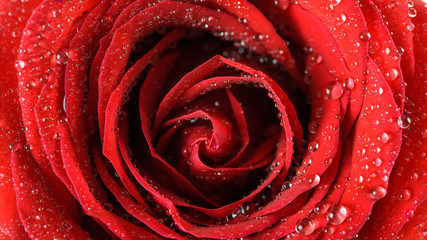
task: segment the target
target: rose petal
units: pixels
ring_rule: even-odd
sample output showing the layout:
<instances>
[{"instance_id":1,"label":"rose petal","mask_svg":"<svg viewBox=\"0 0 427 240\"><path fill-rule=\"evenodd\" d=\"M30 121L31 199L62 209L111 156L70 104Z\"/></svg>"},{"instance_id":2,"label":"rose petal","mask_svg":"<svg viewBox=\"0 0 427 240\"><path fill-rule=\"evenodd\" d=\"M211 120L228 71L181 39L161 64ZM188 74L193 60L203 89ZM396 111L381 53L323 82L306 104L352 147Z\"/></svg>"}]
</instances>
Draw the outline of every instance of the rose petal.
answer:
<instances>
[{"instance_id":1,"label":"rose petal","mask_svg":"<svg viewBox=\"0 0 427 240\"><path fill-rule=\"evenodd\" d=\"M86 233L80 227L80 223L74 221L65 214L61 212L61 207L52 195L50 191L45 184L45 181L42 176L40 168L38 168L29 151L24 149L22 144L16 146L11 158L15 190L17 198L17 206L20 217L25 228L31 238L87 238Z\"/></svg>"},{"instance_id":2,"label":"rose petal","mask_svg":"<svg viewBox=\"0 0 427 240\"><path fill-rule=\"evenodd\" d=\"M426 199L427 195L426 183L427 179L422 173L427 172L427 163L424 159L427 153L426 144L426 137L427 122L425 116L427 116L426 98L425 93L427 91L425 61L426 63L426 31L423 25L426 18L425 5L420 1L415 4L418 10L417 17L413 18L416 28L415 27L414 45L419 47L415 50L416 63L415 68L417 73L414 77L413 81L408 82L407 91L407 95L415 107L413 109L406 106L411 111L405 110L406 117L409 117L412 121L411 125L403 131L402 147L390 178L389 188L387 196L376 204L372 214L371 218L361 231L360 236L361 239L368 239L377 238L383 236L395 236L406 221L413 213L418 205Z\"/></svg>"},{"instance_id":3,"label":"rose petal","mask_svg":"<svg viewBox=\"0 0 427 240\"><path fill-rule=\"evenodd\" d=\"M367 44L363 42L359 42L359 36L361 32L366 30L366 25L361 12L356 3L351 1L342 1L336 5L332 5L326 0L320 1L299 1L299 4L305 9L321 20L329 29L343 55L344 60L351 74L355 84L354 88L351 92L350 96L348 109L344 117L342 126L344 133L344 137L349 132L360 111L361 105L362 105L361 96L363 92L363 87L364 71L366 67L366 61L364 56L367 52ZM348 31L347 26L352 26L352 31ZM359 47L354 47L355 43L359 43Z\"/></svg>"},{"instance_id":4,"label":"rose petal","mask_svg":"<svg viewBox=\"0 0 427 240\"><path fill-rule=\"evenodd\" d=\"M16 90L18 85L17 75L17 71L14 65L17 58L17 50L19 46L22 31L33 9L38 5L40 1L20 2L5 1L0 4L0 12L9 13L0 15L0 25L9 27L2 28L2 36L0 37L1 55L0 62L3 72L0 77L0 81L2 85L0 89L0 134L2 137L0 139L0 193L0 210L2 213L0 216L0 231L5 239L12 238L18 238L27 239L28 236L23 227L17 211L15 192L13 187L12 174L10 167L11 148L15 145L15 139L21 139L24 135L22 130L22 121L18 121L21 115L17 92ZM14 16L20 15L19 20Z\"/></svg>"},{"instance_id":5,"label":"rose petal","mask_svg":"<svg viewBox=\"0 0 427 240\"><path fill-rule=\"evenodd\" d=\"M105 36L106 42L111 38L111 43L108 45L101 44L101 55L105 53L105 58L102 59L102 64L116 67L114 69L108 68L101 68L99 75L99 91L98 113L101 136L103 136L105 116L105 112L106 100L117 85L122 74L120 73L125 67L130 54L130 50L134 42L152 33L160 26L193 26L195 21L203 22L202 19L206 16L213 16L213 19L208 26L209 30L213 31L215 26L219 26L221 30L227 31L232 29L236 33L235 40L242 40L262 51L266 50L258 43L251 39L243 38L244 32L249 32L249 35L253 35L252 31L246 28L233 17L225 13L215 11L210 9L197 7L191 4L186 4L168 1L163 1L152 8L148 8L137 15L115 31L113 37L109 35ZM189 11L193 12L191 19L185 17ZM115 51L109 52L117 47L121 47L123 51ZM197 25L192 27L203 29L205 26ZM164 22L158 21L158 17L166 20ZM108 51L103 53L103 49Z\"/></svg>"},{"instance_id":6,"label":"rose petal","mask_svg":"<svg viewBox=\"0 0 427 240\"><path fill-rule=\"evenodd\" d=\"M424 201L423 203L418 206L414 213L414 215L412 218L408 219L408 221L399 232L398 238L402 239L421 239L425 238L427 234L426 229L427 231L426 227L427 217L425 213L427 212L427 201Z\"/></svg>"},{"instance_id":7,"label":"rose petal","mask_svg":"<svg viewBox=\"0 0 427 240\"><path fill-rule=\"evenodd\" d=\"M384 20L384 22L387 22L387 27L392 35L393 41L397 47L401 47L404 49L404 53L402 56L401 66L403 74L404 80L408 83L413 81L414 75L414 46L420 46L413 44L412 33L410 29L412 28L411 23L411 19L409 15L410 8L408 6L409 1L397 0L399 1L385 0L383 1L375 1L375 3L380 10ZM422 11L421 7L418 9ZM418 0L413 2L419 2ZM413 8L411 10L413 13Z\"/></svg>"},{"instance_id":8,"label":"rose petal","mask_svg":"<svg viewBox=\"0 0 427 240\"><path fill-rule=\"evenodd\" d=\"M353 148L351 160L351 170L345 192L343 194L339 204L348 208L350 212L346 217L348 220L340 224L335 226L336 232L331 236L342 237L341 230L345 230L346 236L351 236L359 231L366 221L366 217L370 214L372 207L375 201L385 196L385 192L387 188L387 181L383 181L384 177L387 180L392 168L393 163L397 156L401 140L401 130L396 121L400 115L398 111L389 87L381 76L376 66L371 60L368 64L369 75L367 77L367 91L362 108L361 115L356 123L354 130L355 139L353 144ZM385 143L381 137L384 133L390 135L390 140ZM383 103L389 103L378 105L372 111L370 106L379 101ZM379 152L381 152L381 159L377 160ZM375 163L375 161L383 161L381 165ZM379 88L385 89L380 93ZM388 122L390 118L393 122ZM357 199L353 196L358 195ZM348 229L350 225L352 229Z\"/></svg>"},{"instance_id":9,"label":"rose petal","mask_svg":"<svg viewBox=\"0 0 427 240\"><path fill-rule=\"evenodd\" d=\"M90 216L96 219L101 223L105 224L106 228L110 229L112 233L124 239L142 239L148 236L155 238L159 237L158 236L125 220L106 210L94 196L91 191L87 183L87 180L80 168L75 164L79 161L76 159L74 146L67 130L64 126L61 126L61 132L63 136L61 138L61 152L65 168L73 184L76 191L76 196L85 212Z\"/></svg>"},{"instance_id":10,"label":"rose petal","mask_svg":"<svg viewBox=\"0 0 427 240\"><path fill-rule=\"evenodd\" d=\"M341 154L337 154L337 156L331 164L329 168L324 172L318 185L308 200L304 198L300 200L301 199L296 199L292 204L288 205L280 211L271 213L270 215L276 215L281 216L281 221L277 224L273 225L273 227L268 229L264 230L253 237L252 239L275 239L280 238L294 231L297 221L304 217L307 217L308 215L320 201L324 198L328 191L328 186L334 181L339 165L339 158ZM312 218L320 221L318 220L326 220L325 216L320 212ZM296 207L293 212L287 213L288 210L294 208L294 203ZM302 203L304 204L301 208L298 203ZM320 230L322 228L319 226ZM314 236L309 236L312 238ZM320 215L320 219L315 218L319 218Z\"/></svg>"},{"instance_id":11,"label":"rose petal","mask_svg":"<svg viewBox=\"0 0 427 240\"><path fill-rule=\"evenodd\" d=\"M395 100L399 108L403 111L403 96L405 96L405 90L402 86L404 85L402 72L400 66L401 60L396 47L393 41L392 42L390 33L382 19L380 10L374 5L372 1L366 0L361 2L362 6L361 9L365 18L367 26L367 32L361 33L366 42L368 39L370 45L369 54L379 68L391 89L394 94ZM369 40L368 34L371 36Z\"/></svg>"},{"instance_id":12,"label":"rose petal","mask_svg":"<svg viewBox=\"0 0 427 240\"><path fill-rule=\"evenodd\" d=\"M159 222L159 221L148 213L147 214L147 210L151 212L151 211L147 205L137 205L126 193L127 189L121 188L109 174L101 155L95 146L94 151L96 165L99 171L101 177L109 190L114 194L116 198L125 209L130 214L135 217L154 231L161 236L176 239L184 239L173 231Z\"/></svg>"}]
</instances>

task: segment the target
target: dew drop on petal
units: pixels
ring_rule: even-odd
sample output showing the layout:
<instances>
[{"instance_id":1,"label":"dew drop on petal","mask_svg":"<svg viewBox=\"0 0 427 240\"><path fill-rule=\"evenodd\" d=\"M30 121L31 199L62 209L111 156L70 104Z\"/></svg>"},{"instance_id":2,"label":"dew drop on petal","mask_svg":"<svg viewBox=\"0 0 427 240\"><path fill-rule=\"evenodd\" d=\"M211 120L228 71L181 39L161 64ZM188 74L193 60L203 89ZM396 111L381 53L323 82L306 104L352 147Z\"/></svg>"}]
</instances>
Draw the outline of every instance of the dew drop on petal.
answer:
<instances>
[{"instance_id":1,"label":"dew drop on petal","mask_svg":"<svg viewBox=\"0 0 427 240\"><path fill-rule=\"evenodd\" d=\"M337 22L342 22L343 23L347 20L347 16L345 14L341 14L338 20L340 20Z\"/></svg>"},{"instance_id":2,"label":"dew drop on petal","mask_svg":"<svg viewBox=\"0 0 427 240\"><path fill-rule=\"evenodd\" d=\"M408 129L411 124L411 120L408 116L404 115L401 115L398 119L398 125L403 129Z\"/></svg>"},{"instance_id":3,"label":"dew drop on petal","mask_svg":"<svg viewBox=\"0 0 427 240\"><path fill-rule=\"evenodd\" d=\"M411 178L410 178L412 182L417 182L419 178L419 174L414 172L411 176Z\"/></svg>"},{"instance_id":4,"label":"dew drop on petal","mask_svg":"<svg viewBox=\"0 0 427 240\"><path fill-rule=\"evenodd\" d=\"M409 17L411 17L412 18L417 16L417 12L415 8L409 8L408 13Z\"/></svg>"},{"instance_id":5,"label":"dew drop on petal","mask_svg":"<svg viewBox=\"0 0 427 240\"><path fill-rule=\"evenodd\" d=\"M398 198L397 196L398 200L403 201L407 201L411 198L411 194L412 195L410 191L406 189L402 189L399 193Z\"/></svg>"},{"instance_id":6,"label":"dew drop on petal","mask_svg":"<svg viewBox=\"0 0 427 240\"><path fill-rule=\"evenodd\" d=\"M384 143L390 142L389 141L391 137L390 134L389 134L385 132L383 132L380 137L381 142Z\"/></svg>"},{"instance_id":7,"label":"dew drop on petal","mask_svg":"<svg viewBox=\"0 0 427 240\"><path fill-rule=\"evenodd\" d=\"M331 0L331 4L332 6L336 6L342 1L340 0Z\"/></svg>"},{"instance_id":8,"label":"dew drop on petal","mask_svg":"<svg viewBox=\"0 0 427 240\"><path fill-rule=\"evenodd\" d=\"M308 126L308 128L309 132L314 134L315 132L316 134L319 124L317 121L312 121Z\"/></svg>"},{"instance_id":9,"label":"dew drop on petal","mask_svg":"<svg viewBox=\"0 0 427 240\"><path fill-rule=\"evenodd\" d=\"M397 69L393 68L390 69L390 70L386 72L385 76L387 80L395 80L399 75L399 73Z\"/></svg>"},{"instance_id":10,"label":"dew drop on petal","mask_svg":"<svg viewBox=\"0 0 427 240\"><path fill-rule=\"evenodd\" d=\"M365 42L369 41L371 37L370 33L365 30L364 30L360 33L359 37L361 41Z\"/></svg>"},{"instance_id":11,"label":"dew drop on petal","mask_svg":"<svg viewBox=\"0 0 427 240\"><path fill-rule=\"evenodd\" d=\"M331 210L327 216L327 220L330 224L334 225L338 225L345 221L348 217L349 216L349 212L348 210L345 206L341 205L334 205Z\"/></svg>"},{"instance_id":12,"label":"dew drop on petal","mask_svg":"<svg viewBox=\"0 0 427 240\"><path fill-rule=\"evenodd\" d=\"M343 92L343 85L336 81L331 81L327 83L327 84L325 92L326 94L326 98L332 100L336 100L340 98L342 96Z\"/></svg>"},{"instance_id":13,"label":"dew drop on petal","mask_svg":"<svg viewBox=\"0 0 427 240\"><path fill-rule=\"evenodd\" d=\"M415 28L415 25L412 23L408 23L406 26L407 30L412 32Z\"/></svg>"},{"instance_id":14,"label":"dew drop on petal","mask_svg":"<svg viewBox=\"0 0 427 240\"><path fill-rule=\"evenodd\" d=\"M105 203L103 204L105 209L110 212L112 212L114 208L112 204L108 203Z\"/></svg>"},{"instance_id":15,"label":"dew drop on petal","mask_svg":"<svg viewBox=\"0 0 427 240\"><path fill-rule=\"evenodd\" d=\"M328 235L333 235L335 233L336 229L334 226L327 226L324 230L324 232Z\"/></svg>"},{"instance_id":16,"label":"dew drop on petal","mask_svg":"<svg viewBox=\"0 0 427 240\"><path fill-rule=\"evenodd\" d=\"M313 48L309 46L304 46L306 47L303 47L304 52L308 54L311 54L313 52Z\"/></svg>"},{"instance_id":17,"label":"dew drop on petal","mask_svg":"<svg viewBox=\"0 0 427 240\"><path fill-rule=\"evenodd\" d=\"M305 217L305 218L300 219L297 223L295 227L295 231L299 234L304 235L309 235L314 232L315 228L315 224L313 224L312 220L309 220L311 219Z\"/></svg>"},{"instance_id":18,"label":"dew drop on petal","mask_svg":"<svg viewBox=\"0 0 427 240\"><path fill-rule=\"evenodd\" d=\"M292 187L292 183L288 181L287 180L284 184L283 182L282 189L283 190L290 189Z\"/></svg>"},{"instance_id":19,"label":"dew drop on petal","mask_svg":"<svg viewBox=\"0 0 427 240\"><path fill-rule=\"evenodd\" d=\"M382 160L381 159L377 157L376 159L375 157L375 160L373 162L374 165L378 167L380 167L382 164Z\"/></svg>"},{"instance_id":20,"label":"dew drop on petal","mask_svg":"<svg viewBox=\"0 0 427 240\"><path fill-rule=\"evenodd\" d=\"M319 146L319 144L315 142L312 142L308 144L308 149L311 153L312 152L318 151L317 150Z\"/></svg>"},{"instance_id":21,"label":"dew drop on petal","mask_svg":"<svg viewBox=\"0 0 427 240\"><path fill-rule=\"evenodd\" d=\"M55 54L54 56L55 60L58 64L67 64L70 58L70 54L68 50L64 48L60 48Z\"/></svg>"},{"instance_id":22,"label":"dew drop on petal","mask_svg":"<svg viewBox=\"0 0 427 240\"><path fill-rule=\"evenodd\" d=\"M354 89L354 79L350 77L346 78L345 78L343 82L343 86L346 90L350 90Z\"/></svg>"},{"instance_id":23,"label":"dew drop on petal","mask_svg":"<svg viewBox=\"0 0 427 240\"><path fill-rule=\"evenodd\" d=\"M403 55L403 54L405 51L403 47L399 46L395 48L397 49L396 50L399 55Z\"/></svg>"},{"instance_id":24,"label":"dew drop on petal","mask_svg":"<svg viewBox=\"0 0 427 240\"><path fill-rule=\"evenodd\" d=\"M373 199L380 199L384 197L386 195L387 191L384 187L380 186L376 186L371 190L370 195Z\"/></svg>"},{"instance_id":25,"label":"dew drop on petal","mask_svg":"<svg viewBox=\"0 0 427 240\"><path fill-rule=\"evenodd\" d=\"M17 70L20 70L24 68L25 66L25 62L22 60L17 60L14 64L14 65Z\"/></svg>"},{"instance_id":26,"label":"dew drop on petal","mask_svg":"<svg viewBox=\"0 0 427 240\"><path fill-rule=\"evenodd\" d=\"M308 178L308 180L309 184L314 187L315 186L319 184L321 179L320 180L320 176L316 174L313 175Z\"/></svg>"},{"instance_id":27,"label":"dew drop on petal","mask_svg":"<svg viewBox=\"0 0 427 240\"><path fill-rule=\"evenodd\" d=\"M313 210L314 210L315 213L320 214L324 214L329 210L330 206L330 204L328 203L322 202L318 202L320 203L317 203Z\"/></svg>"}]
</instances>

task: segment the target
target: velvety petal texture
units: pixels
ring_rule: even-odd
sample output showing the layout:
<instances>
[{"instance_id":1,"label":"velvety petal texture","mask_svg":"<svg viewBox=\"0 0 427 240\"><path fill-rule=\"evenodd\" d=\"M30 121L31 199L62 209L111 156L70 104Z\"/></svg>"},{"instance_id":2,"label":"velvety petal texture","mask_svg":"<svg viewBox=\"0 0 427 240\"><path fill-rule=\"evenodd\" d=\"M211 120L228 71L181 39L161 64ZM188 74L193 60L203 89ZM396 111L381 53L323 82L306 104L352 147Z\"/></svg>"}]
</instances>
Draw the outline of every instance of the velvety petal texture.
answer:
<instances>
[{"instance_id":1,"label":"velvety petal texture","mask_svg":"<svg viewBox=\"0 0 427 240\"><path fill-rule=\"evenodd\" d=\"M423 1L362 0L358 1L324 0L315 1L259 0L68 0L0 1L0 61L2 68L0 98L0 239L340 239L427 239L426 205L427 191L427 131L426 6Z\"/></svg>"}]
</instances>

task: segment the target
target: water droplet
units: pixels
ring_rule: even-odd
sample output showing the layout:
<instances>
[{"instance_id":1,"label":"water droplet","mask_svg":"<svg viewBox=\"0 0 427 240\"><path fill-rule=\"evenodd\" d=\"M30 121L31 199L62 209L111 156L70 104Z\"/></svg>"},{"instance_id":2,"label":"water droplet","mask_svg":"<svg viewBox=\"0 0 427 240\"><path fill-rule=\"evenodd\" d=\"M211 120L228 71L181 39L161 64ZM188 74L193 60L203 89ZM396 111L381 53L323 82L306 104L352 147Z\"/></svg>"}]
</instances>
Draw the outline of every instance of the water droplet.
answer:
<instances>
[{"instance_id":1,"label":"water droplet","mask_svg":"<svg viewBox=\"0 0 427 240\"><path fill-rule=\"evenodd\" d=\"M343 86L345 89L350 91L350 90L354 89L354 79L350 77L346 78L345 78L343 82Z\"/></svg>"},{"instance_id":2,"label":"water droplet","mask_svg":"<svg viewBox=\"0 0 427 240\"><path fill-rule=\"evenodd\" d=\"M411 120L408 116L404 115L401 115L398 119L398 125L403 129L408 129L411 124Z\"/></svg>"},{"instance_id":3,"label":"water droplet","mask_svg":"<svg viewBox=\"0 0 427 240\"><path fill-rule=\"evenodd\" d=\"M247 19L245 18L238 18L238 21L241 23L247 23Z\"/></svg>"},{"instance_id":4,"label":"water droplet","mask_svg":"<svg viewBox=\"0 0 427 240\"><path fill-rule=\"evenodd\" d=\"M408 13L409 17L411 17L412 18L417 16L417 12L415 8L409 8Z\"/></svg>"},{"instance_id":5,"label":"water droplet","mask_svg":"<svg viewBox=\"0 0 427 240\"><path fill-rule=\"evenodd\" d=\"M314 134L315 132L316 134L319 125L320 124L316 121L312 121L308 126L309 132Z\"/></svg>"},{"instance_id":6,"label":"water droplet","mask_svg":"<svg viewBox=\"0 0 427 240\"><path fill-rule=\"evenodd\" d=\"M304 235L310 235L315 229L315 224L308 218L301 218L297 223L295 227L295 231L299 234Z\"/></svg>"},{"instance_id":7,"label":"water droplet","mask_svg":"<svg viewBox=\"0 0 427 240\"><path fill-rule=\"evenodd\" d=\"M52 135L53 139L60 139L61 137L61 133L60 132L56 132Z\"/></svg>"},{"instance_id":8,"label":"water droplet","mask_svg":"<svg viewBox=\"0 0 427 240\"><path fill-rule=\"evenodd\" d=\"M334 226L327 226L324 231L326 234L331 236L332 235L335 233L336 229Z\"/></svg>"},{"instance_id":9,"label":"water droplet","mask_svg":"<svg viewBox=\"0 0 427 240\"><path fill-rule=\"evenodd\" d=\"M384 197L386 195L387 191L384 187L380 186L376 186L371 190L370 195L373 199L380 199Z\"/></svg>"},{"instance_id":10,"label":"water droplet","mask_svg":"<svg viewBox=\"0 0 427 240\"><path fill-rule=\"evenodd\" d=\"M403 201L408 201L411 197L411 193L410 191L406 189L402 189L399 193L398 198L397 196L398 200Z\"/></svg>"},{"instance_id":11,"label":"water droplet","mask_svg":"<svg viewBox=\"0 0 427 240\"><path fill-rule=\"evenodd\" d=\"M321 55L317 54L313 54L310 58L309 60L313 63L311 64L319 64L321 63L323 59Z\"/></svg>"},{"instance_id":12,"label":"water droplet","mask_svg":"<svg viewBox=\"0 0 427 240\"><path fill-rule=\"evenodd\" d=\"M340 0L331 0L331 4L329 5L336 6L342 1Z\"/></svg>"},{"instance_id":13,"label":"water droplet","mask_svg":"<svg viewBox=\"0 0 427 240\"><path fill-rule=\"evenodd\" d=\"M345 206L341 205L334 205L331 210L329 214L327 216L327 220L330 224L334 225L338 225L345 221L349 215L349 211L348 210Z\"/></svg>"},{"instance_id":14,"label":"water droplet","mask_svg":"<svg viewBox=\"0 0 427 240\"><path fill-rule=\"evenodd\" d=\"M413 31L415 29L415 25L412 23L408 23L406 26L407 30L409 31Z\"/></svg>"},{"instance_id":15,"label":"water droplet","mask_svg":"<svg viewBox=\"0 0 427 240\"><path fill-rule=\"evenodd\" d=\"M313 48L310 46L306 46L304 47L303 48L304 52L308 53L306 54L311 54L313 52Z\"/></svg>"},{"instance_id":16,"label":"water droplet","mask_svg":"<svg viewBox=\"0 0 427 240\"><path fill-rule=\"evenodd\" d=\"M17 60L14 64L14 65L17 70L20 70L24 68L25 66L25 62L22 60Z\"/></svg>"},{"instance_id":17,"label":"water droplet","mask_svg":"<svg viewBox=\"0 0 427 240\"><path fill-rule=\"evenodd\" d=\"M347 16L345 14L341 14L338 20L338 22L343 23L347 20Z\"/></svg>"},{"instance_id":18,"label":"water droplet","mask_svg":"<svg viewBox=\"0 0 427 240\"><path fill-rule=\"evenodd\" d=\"M331 100L335 100L339 99L342 95L343 93L343 89L342 84L336 81L331 81L327 83L327 84L325 92L326 92L326 98Z\"/></svg>"},{"instance_id":19,"label":"water droplet","mask_svg":"<svg viewBox=\"0 0 427 240\"><path fill-rule=\"evenodd\" d=\"M104 203L103 205L106 210L110 212L112 212L114 208L112 204L108 203Z\"/></svg>"},{"instance_id":20,"label":"water droplet","mask_svg":"<svg viewBox=\"0 0 427 240\"><path fill-rule=\"evenodd\" d=\"M376 159L375 157L375 160L373 162L374 165L378 167L380 167L382 164L382 160L381 159L377 157Z\"/></svg>"},{"instance_id":21,"label":"water droplet","mask_svg":"<svg viewBox=\"0 0 427 240\"><path fill-rule=\"evenodd\" d=\"M330 204L322 202L318 202L320 203L317 203L314 209L313 209L315 213L319 214L323 214L327 212L329 210Z\"/></svg>"},{"instance_id":22,"label":"water droplet","mask_svg":"<svg viewBox=\"0 0 427 240\"><path fill-rule=\"evenodd\" d=\"M38 86L38 82L31 80L27 82L26 87L29 89L36 88Z\"/></svg>"},{"instance_id":23,"label":"water droplet","mask_svg":"<svg viewBox=\"0 0 427 240\"><path fill-rule=\"evenodd\" d=\"M385 76L387 80L395 80L399 75L399 73L397 69L393 68L392 68L387 72L386 72Z\"/></svg>"},{"instance_id":24,"label":"water droplet","mask_svg":"<svg viewBox=\"0 0 427 240\"><path fill-rule=\"evenodd\" d=\"M308 144L308 149L310 152L314 152L318 150L319 144L315 142L312 142Z\"/></svg>"},{"instance_id":25,"label":"water droplet","mask_svg":"<svg viewBox=\"0 0 427 240\"><path fill-rule=\"evenodd\" d=\"M411 178L410 178L412 182L417 182L419 178L419 174L414 172L411 176Z\"/></svg>"},{"instance_id":26,"label":"water droplet","mask_svg":"<svg viewBox=\"0 0 427 240\"><path fill-rule=\"evenodd\" d=\"M58 64L67 64L69 60L71 55L70 54L68 50L64 48L59 48L61 49L58 49L54 56L55 60Z\"/></svg>"},{"instance_id":27,"label":"water droplet","mask_svg":"<svg viewBox=\"0 0 427 240\"><path fill-rule=\"evenodd\" d=\"M405 97L404 110L407 114L408 112L408 114L413 113L413 112L415 108L415 104L407 97Z\"/></svg>"},{"instance_id":28,"label":"water droplet","mask_svg":"<svg viewBox=\"0 0 427 240\"><path fill-rule=\"evenodd\" d=\"M359 37L361 41L366 42L370 40L371 36L369 32L365 30L364 30L360 33Z\"/></svg>"},{"instance_id":29,"label":"water droplet","mask_svg":"<svg viewBox=\"0 0 427 240\"><path fill-rule=\"evenodd\" d=\"M187 148L183 148L182 153L182 155L187 157L190 156L190 152L188 148L186 147Z\"/></svg>"},{"instance_id":30,"label":"water droplet","mask_svg":"<svg viewBox=\"0 0 427 240\"><path fill-rule=\"evenodd\" d=\"M405 51L403 47L399 46L395 48L397 49L396 50L399 55L402 55L404 52Z\"/></svg>"},{"instance_id":31,"label":"water droplet","mask_svg":"<svg viewBox=\"0 0 427 240\"><path fill-rule=\"evenodd\" d=\"M383 132L380 137L381 142L383 143L387 143L391 138L390 134L389 134L385 132Z\"/></svg>"},{"instance_id":32,"label":"water droplet","mask_svg":"<svg viewBox=\"0 0 427 240\"><path fill-rule=\"evenodd\" d=\"M282 190L284 190L288 189L292 187L292 183L288 181L287 181L285 182L284 182L282 186Z\"/></svg>"},{"instance_id":33,"label":"water droplet","mask_svg":"<svg viewBox=\"0 0 427 240\"><path fill-rule=\"evenodd\" d=\"M319 184L320 180L321 180L319 175L315 174L311 176L308 179L309 184L314 187L315 186Z\"/></svg>"}]
</instances>

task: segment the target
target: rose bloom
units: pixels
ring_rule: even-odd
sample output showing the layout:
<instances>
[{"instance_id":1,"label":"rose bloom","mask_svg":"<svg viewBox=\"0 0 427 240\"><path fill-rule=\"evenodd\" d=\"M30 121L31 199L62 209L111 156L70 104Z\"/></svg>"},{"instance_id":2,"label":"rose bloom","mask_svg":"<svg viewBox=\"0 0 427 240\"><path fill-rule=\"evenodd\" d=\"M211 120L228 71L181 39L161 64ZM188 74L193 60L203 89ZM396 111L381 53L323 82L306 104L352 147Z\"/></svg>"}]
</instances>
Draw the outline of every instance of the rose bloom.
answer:
<instances>
[{"instance_id":1,"label":"rose bloom","mask_svg":"<svg viewBox=\"0 0 427 240\"><path fill-rule=\"evenodd\" d=\"M0 107L0 239L369 239L427 239L427 45L427 19L425 3L421 1L385 0L249 0L5 0L0 2L0 64L1 68Z\"/></svg>"}]
</instances>

